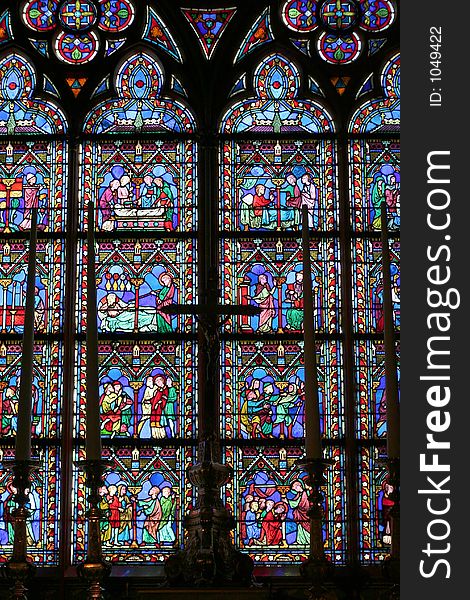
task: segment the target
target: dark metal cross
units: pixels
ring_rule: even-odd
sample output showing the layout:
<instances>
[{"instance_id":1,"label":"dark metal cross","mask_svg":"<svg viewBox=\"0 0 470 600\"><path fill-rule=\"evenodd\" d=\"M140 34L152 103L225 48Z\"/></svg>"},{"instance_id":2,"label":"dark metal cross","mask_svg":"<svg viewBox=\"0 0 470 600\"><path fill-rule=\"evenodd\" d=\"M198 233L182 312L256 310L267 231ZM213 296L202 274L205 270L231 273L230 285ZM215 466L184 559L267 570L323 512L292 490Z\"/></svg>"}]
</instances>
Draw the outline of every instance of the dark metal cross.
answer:
<instances>
[{"instance_id":1,"label":"dark metal cross","mask_svg":"<svg viewBox=\"0 0 470 600\"><path fill-rule=\"evenodd\" d=\"M199 408L199 436L213 435L218 436L219 424L218 414L219 408L219 402L218 385L220 376L219 363L220 341L220 332L222 327L231 316L238 315L252 316L259 315L261 310L258 306L231 304L221 304L217 303L218 293L214 278L210 278L213 284L209 284L207 292L204 296L208 299L207 302L199 302L195 304L173 304L160 308L161 312L171 315L194 315L198 323L198 331L199 345L198 354L199 362L198 377L199 381L198 385L200 401Z\"/></svg>"},{"instance_id":2,"label":"dark metal cross","mask_svg":"<svg viewBox=\"0 0 470 600\"><path fill-rule=\"evenodd\" d=\"M261 308L250 305L235 305L218 303L218 291L215 277L211 277L208 286L208 293L204 296L209 299L206 303L184 304L173 304L160 308L161 312L171 315L194 315L198 322L199 347L198 352L200 369L198 386L201 402L199 407L199 434L201 438L207 435L219 435L218 413L219 409L219 395L216 390L219 382L219 366L220 334L221 328L231 316L237 315L252 316L260 314Z\"/></svg>"}]
</instances>

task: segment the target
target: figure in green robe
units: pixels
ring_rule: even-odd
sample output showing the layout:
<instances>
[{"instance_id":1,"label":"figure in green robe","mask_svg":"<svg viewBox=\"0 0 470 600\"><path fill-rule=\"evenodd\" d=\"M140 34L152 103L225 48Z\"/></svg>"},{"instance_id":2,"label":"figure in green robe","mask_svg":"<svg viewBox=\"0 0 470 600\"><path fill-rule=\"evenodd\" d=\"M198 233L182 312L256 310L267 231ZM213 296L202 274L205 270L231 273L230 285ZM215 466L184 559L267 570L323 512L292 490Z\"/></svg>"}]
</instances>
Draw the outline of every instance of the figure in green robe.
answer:
<instances>
[{"instance_id":1,"label":"figure in green robe","mask_svg":"<svg viewBox=\"0 0 470 600\"><path fill-rule=\"evenodd\" d=\"M172 436L176 436L176 422L177 400L177 393L172 380L169 376L166 381L168 392L167 401L165 406L164 413L166 424L170 430Z\"/></svg>"},{"instance_id":2,"label":"figure in green robe","mask_svg":"<svg viewBox=\"0 0 470 600\"><path fill-rule=\"evenodd\" d=\"M372 217L372 227L375 229L381 229L381 205L385 200L385 189L386 183L384 177L380 175L375 181L372 187L371 192L371 200L373 212Z\"/></svg>"},{"instance_id":3,"label":"figure in green robe","mask_svg":"<svg viewBox=\"0 0 470 600\"><path fill-rule=\"evenodd\" d=\"M171 487L167 486L162 488L162 494L160 499L161 511L161 519L157 534L157 538L160 543L172 544L175 542L176 538L173 526L175 518L176 506L176 500L175 495L172 491Z\"/></svg>"},{"instance_id":4,"label":"figure in green robe","mask_svg":"<svg viewBox=\"0 0 470 600\"><path fill-rule=\"evenodd\" d=\"M161 522L162 514L162 510L159 498L157 497L161 490L156 486L152 486L149 491L149 498L141 501L141 510L146 516L143 526L143 535L142 539L144 544L155 544L157 541L157 532Z\"/></svg>"},{"instance_id":5,"label":"figure in green robe","mask_svg":"<svg viewBox=\"0 0 470 600\"><path fill-rule=\"evenodd\" d=\"M173 223L174 205L174 198L169 184L160 177L156 177L154 180L157 192L157 198L156 205L164 208L164 227L167 231L174 229Z\"/></svg>"},{"instance_id":6,"label":"figure in green robe","mask_svg":"<svg viewBox=\"0 0 470 600\"><path fill-rule=\"evenodd\" d=\"M299 400L299 396L297 386L293 383L289 383L287 389L282 391L278 398L275 400L276 412L276 416L273 423L273 427L279 424L281 436L288 437L292 437L292 428L295 418L292 414L293 410L296 406Z\"/></svg>"}]
</instances>

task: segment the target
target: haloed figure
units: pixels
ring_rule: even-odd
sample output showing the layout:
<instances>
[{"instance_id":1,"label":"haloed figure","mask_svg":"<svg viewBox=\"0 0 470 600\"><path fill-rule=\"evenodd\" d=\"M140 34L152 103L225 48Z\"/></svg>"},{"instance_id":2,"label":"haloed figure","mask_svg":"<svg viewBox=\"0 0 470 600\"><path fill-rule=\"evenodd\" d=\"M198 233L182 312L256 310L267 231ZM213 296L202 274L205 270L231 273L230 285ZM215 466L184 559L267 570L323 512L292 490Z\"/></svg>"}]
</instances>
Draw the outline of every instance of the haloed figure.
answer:
<instances>
[{"instance_id":1,"label":"haloed figure","mask_svg":"<svg viewBox=\"0 0 470 600\"><path fill-rule=\"evenodd\" d=\"M258 277L258 283L255 289L255 294L252 298L258 305L262 309L259 318L258 332L263 333L267 333L272 332L272 325L274 317L276 313L274 304L273 295L275 291L274 287L270 287L267 276L261 273Z\"/></svg>"}]
</instances>

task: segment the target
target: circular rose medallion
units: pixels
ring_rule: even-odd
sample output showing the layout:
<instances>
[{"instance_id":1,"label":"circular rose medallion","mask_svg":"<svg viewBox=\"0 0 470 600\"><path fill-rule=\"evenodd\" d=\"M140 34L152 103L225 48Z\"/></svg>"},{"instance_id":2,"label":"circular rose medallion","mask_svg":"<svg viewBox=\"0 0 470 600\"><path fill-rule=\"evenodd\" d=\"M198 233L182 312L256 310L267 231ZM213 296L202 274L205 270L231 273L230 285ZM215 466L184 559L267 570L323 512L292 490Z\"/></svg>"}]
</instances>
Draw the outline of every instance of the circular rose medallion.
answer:
<instances>
[{"instance_id":1,"label":"circular rose medallion","mask_svg":"<svg viewBox=\"0 0 470 600\"><path fill-rule=\"evenodd\" d=\"M98 25L100 29L111 32L120 32L130 26L134 19L134 8L132 4L129 0L100 0L101 12L100 20Z\"/></svg>"},{"instance_id":2,"label":"circular rose medallion","mask_svg":"<svg viewBox=\"0 0 470 600\"><path fill-rule=\"evenodd\" d=\"M78 31L90 28L96 21L96 9L92 2L80 0L65 1L59 9L59 19L61 24L66 28Z\"/></svg>"},{"instance_id":3,"label":"circular rose medallion","mask_svg":"<svg viewBox=\"0 0 470 600\"><path fill-rule=\"evenodd\" d=\"M78 35L61 32L57 37L54 44L56 53L59 59L70 64L83 64L92 60L96 55L98 51L99 43L97 35L92 32L84 34Z\"/></svg>"},{"instance_id":4,"label":"circular rose medallion","mask_svg":"<svg viewBox=\"0 0 470 600\"><path fill-rule=\"evenodd\" d=\"M54 0L47 2L40 0L33 0L26 3L22 10L22 16L26 25L31 29L42 32L51 30L56 27L56 21L55 14L58 4L59 3Z\"/></svg>"},{"instance_id":5,"label":"circular rose medallion","mask_svg":"<svg viewBox=\"0 0 470 600\"><path fill-rule=\"evenodd\" d=\"M312 0L291 0L286 2L282 10L282 18L287 27L294 31L301 32L308 32L314 30L318 25L316 19L317 2Z\"/></svg>"},{"instance_id":6,"label":"circular rose medallion","mask_svg":"<svg viewBox=\"0 0 470 600\"><path fill-rule=\"evenodd\" d=\"M321 58L327 62L333 64L345 64L350 63L357 59L362 49L362 43L360 37L355 33L348 35L339 36L326 33L322 33L318 39L317 46Z\"/></svg>"},{"instance_id":7,"label":"circular rose medallion","mask_svg":"<svg viewBox=\"0 0 470 600\"><path fill-rule=\"evenodd\" d=\"M335 1L327 1L322 4L319 12L321 20L325 26L333 30L342 31L349 29L355 24L357 16L357 7L355 3L351 1L345 1L337 0Z\"/></svg>"},{"instance_id":8,"label":"circular rose medallion","mask_svg":"<svg viewBox=\"0 0 470 600\"><path fill-rule=\"evenodd\" d=\"M360 11L361 15L360 22L360 28L369 31L382 31L389 27L395 20L395 9L393 4L388 0L360 0Z\"/></svg>"}]
</instances>

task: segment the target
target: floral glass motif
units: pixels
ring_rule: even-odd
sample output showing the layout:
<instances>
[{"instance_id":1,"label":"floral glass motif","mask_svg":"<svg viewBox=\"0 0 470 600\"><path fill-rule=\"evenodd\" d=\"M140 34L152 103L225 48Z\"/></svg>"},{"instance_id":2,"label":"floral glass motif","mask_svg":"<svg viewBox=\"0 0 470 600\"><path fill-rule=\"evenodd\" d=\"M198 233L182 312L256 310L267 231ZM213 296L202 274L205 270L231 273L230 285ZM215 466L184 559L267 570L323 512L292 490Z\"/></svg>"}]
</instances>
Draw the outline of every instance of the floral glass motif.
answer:
<instances>
[{"instance_id":1,"label":"floral glass motif","mask_svg":"<svg viewBox=\"0 0 470 600\"><path fill-rule=\"evenodd\" d=\"M269 42L274 41L270 20L270 12L268 7L253 24L244 39L236 55L234 62L236 63L256 49Z\"/></svg>"},{"instance_id":2,"label":"floral glass motif","mask_svg":"<svg viewBox=\"0 0 470 600\"><path fill-rule=\"evenodd\" d=\"M309 553L310 525L307 512L309 507L308 496L309 491L306 475L295 463L303 457L303 449L296 447L258 447L254 445L237 448L226 446L225 461L234 468L235 476L225 487L224 494L226 503L236 518L235 541L239 547L250 554L257 565L275 565L298 564L307 558ZM322 530L326 555L335 563L344 563L346 548L345 534L347 513L345 496L344 451L332 447L326 451L327 458L332 458L333 466L327 471L328 484L323 507L326 517Z\"/></svg>"},{"instance_id":3,"label":"floral glass motif","mask_svg":"<svg viewBox=\"0 0 470 600\"><path fill-rule=\"evenodd\" d=\"M55 52L59 59L69 64L82 65L92 60L97 55L99 44L98 36L93 32L77 35L70 34L66 32L61 32L55 40L54 45Z\"/></svg>"},{"instance_id":4,"label":"floral glass motif","mask_svg":"<svg viewBox=\"0 0 470 600\"><path fill-rule=\"evenodd\" d=\"M133 4L130 0L67 0L60 2L53 0L30 0L23 3L21 11L23 20L27 27L40 33L57 30L52 46L55 54L63 62L74 65L83 65L93 60L104 46L100 36L93 28L112 34L124 31L132 24L135 16L135 10ZM40 42L32 39L33 45L37 46ZM43 53L47 51L47 46L42 45Z\"/></svg>"},{"instance_id":5,"label":"floral glass motif","mask_svg":"<svg viewBox=\"0 0 470 600\"><path fill-rule=\"evenodd\" d=\"M80 0L75 2L75 1L64 2L59 9L59 20L62 25L68 29L79 30L87 29L93 25L96 21L97 15L96 8L92 2Z\"/></svg>"},{"instance_id":6,"label":"floral glass motif","mask_svg":"<svg viewBox=\"0 0 470 600\"><path fill-rule=\"evenodd\" d=\"M359 0L361 17L360 24L361 29L372 32L383 31L389 27L394 21L396 17L396 10L394 4L391 0Z\"/></svg>"},{"instance_id":7,"label":"floral glass motif","mask_svg":"<svg viewBox=\"0 0 470 600\"><path fill-rule=\"evenodd\" d=\"M98 26L101 30L113 33L121 32L128 28L133 22L135 14L135 10L132 3L128 0L100 0L101 10L101 17Z\"/></svg>"},{"instance_id":8,"label":"floral glass motif","mask_svg":"<svg viewBox=\"0 0 470 600\"><path fill-rule=\"evenodd\" d=\"M344 64L353 62L360 55L362 48L362 42L359 35L354 32L349 35L339 36L324 32L319 36L317 43L317 48L321 57L328 62L332 64Z\"/></svg>"},{"instance_id":9,"label":"floral glass motif","mask_svg":"<svg viewBox=\"0 0 470 600\"><path fill-rule=\"evenodd\" d=\"M26 24L30 29L41 32L45 32L55 29L56 25L56 12L60 2L57 0L30 0L25 2L22 11L23 18Z\"/></svg>"},{"instance_id":10,"label":"floral glass motif","mask_svg":"<svg viewBox=\"0 0 470 600\"><path fill-rule=\"evenodd\" d=\"M294 31L301 32L305 32L312 31L317 28L316 10L317 6L317 2L314 0L290 0L284 4L282 11L282 18L287 26Z\"/></svg>"},{"instance_id":11,"label":"floral glass motif","mask_svg":"<svg viewBox=\"0 0 470 600\"><path fill-rule=\"evenodd\" d=\"M182 57L179 49L167 27L151 6L148 6L147 19L145 31L143 35L143 39L155 44L169 54L173 58L179 62L182 62Z\"/></svg>"},{"instance_id":12,"label":"floral glass motif","mask_svg":"<svg viewBox=\"0 0 470 600\"><path fill-rule=\"evenodd\" d=\"M354 2L350 1L335 0L335 1L323 3L320 8L320 18L324 25L335 30L343 30L351 28L355 23L357 16L357 7Z\"/></svg>"},{"instance_id":13,"label":"floral glass motif","mask_svg":"<svg viewBox=\"0 0 470 600\"><path fill-rule=\"evenodd\" d=\"M182 9L182 12L196 34L205 56L209 59L213 53L220 39L228 24L236 12L235 8L228 8L226 9Z\"/></svg>"},{"instance_id":14,"label":"floral glass motif","mask_svg":"<svg viewBox=\"0 0 470 600\"><path fill-rule=\"evenodd\" d=\"M394 3L390 0L289 0L282 6L282 17L285 24L289 29L301 33L315 32L313 37L319 56L328 63L335 64L348 64L358 59L364 46L364 34L375 33L386 29L395 22L396 12Z\"/></svg>"}]
</instances>

